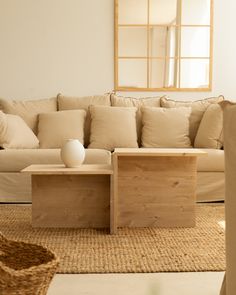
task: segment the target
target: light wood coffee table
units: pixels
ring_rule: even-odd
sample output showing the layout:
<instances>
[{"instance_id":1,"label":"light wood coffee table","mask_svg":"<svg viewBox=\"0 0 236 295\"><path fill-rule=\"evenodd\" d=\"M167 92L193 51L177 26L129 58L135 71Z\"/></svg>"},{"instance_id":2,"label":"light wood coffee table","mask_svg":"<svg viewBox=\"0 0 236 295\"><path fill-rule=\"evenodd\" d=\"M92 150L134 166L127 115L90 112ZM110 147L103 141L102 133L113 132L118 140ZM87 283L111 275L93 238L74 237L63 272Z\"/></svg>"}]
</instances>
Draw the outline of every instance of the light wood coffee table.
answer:
<instances>
[{"instance_id":1,"label":"light wood coffee table","mask_svg":"<svg viewBox=\"0 0 236 295\"><path fill-rule=\"evenodd\" d=\"M195 198L197 167L197 157L208 153L195 149L150 149L146 148L140 149L124 149L115 149L113 156L114 182L114 192L111 198L111 232L116 233L117 227L193 227L195 224Z\"/></svg>"},{"instance_id":2,"label":"light wood coffee table","mask_svg":"<svg viewBox=\"0 0 236 295\"><path fill-rule=\"evenodd\" d=\"M110 227L110 195L112 190L113 172L111 165L82 165L77 168L66 168L62 165L32 165L22 170L23 173L30 173L32 178L32 225L35 227L65 227L88 228L101 228Z\"/></svg>"}]
</instances>

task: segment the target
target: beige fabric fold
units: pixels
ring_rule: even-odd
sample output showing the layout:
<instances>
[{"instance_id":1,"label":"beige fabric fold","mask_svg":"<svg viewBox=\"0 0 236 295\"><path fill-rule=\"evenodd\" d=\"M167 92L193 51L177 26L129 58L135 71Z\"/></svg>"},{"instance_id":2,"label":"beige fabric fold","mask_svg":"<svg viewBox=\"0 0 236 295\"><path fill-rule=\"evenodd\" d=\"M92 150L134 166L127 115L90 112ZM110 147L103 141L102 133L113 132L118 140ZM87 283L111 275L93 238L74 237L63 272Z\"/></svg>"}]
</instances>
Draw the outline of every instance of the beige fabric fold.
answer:
<instances>
[{"instance_id":1,"label":"beige fabric fold","mask_svg":"<svg viewBox=\"0 0 236 295\"><path fill-rule=\"evenodd\" d=\"M6 173L0 173L0 202L30 202L32 201L31 194L31 177L29 174L19 173L20 172L12 173L13 172L8 173L4 172Z\"/></svg>"},{"instance_id":2,"label":"beige fabric fold","mask_svg":"<svg viewBox=\"0 0 236 295\"><path fill-rule=\"evenodd\" d=\"M220 295L226 295L226 275L225 275L223 280L222 285L220 292Z\"/></svg>"},{"instance_id":3,"label":"beige fabric fold","mask_svg":"<svg viewBox=\"0 0 236 295\"><path fill-rule=\"evenodd\" d=\"M197 202L206 202L221 201L225 199L225 176L224 172L197 172L197 179L196 198Z\"/></svg>"}]
</instances>

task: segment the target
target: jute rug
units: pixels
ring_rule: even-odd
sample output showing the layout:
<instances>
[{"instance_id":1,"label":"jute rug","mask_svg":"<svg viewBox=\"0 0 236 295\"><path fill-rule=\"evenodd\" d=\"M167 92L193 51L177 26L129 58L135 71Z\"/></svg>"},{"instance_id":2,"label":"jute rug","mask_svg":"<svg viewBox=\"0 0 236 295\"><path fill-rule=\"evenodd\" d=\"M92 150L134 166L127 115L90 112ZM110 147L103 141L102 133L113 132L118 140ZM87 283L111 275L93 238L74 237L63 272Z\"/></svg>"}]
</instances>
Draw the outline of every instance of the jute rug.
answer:
<instances>
[{"instance_id":1,"label":"jute rug","mask_svg":"<svg viewBox=\"0 0 236 295\"><path fill-rule=\"evenodd\" d=\"M28 242L37 243L48 247L56 253L60 259L60 264L59 273L128 273L151 272L174 272L207 271L220 271L225 270L225 244L224 246L225 235L224 230L220 224L224 219L224 209L223 205L197 205L197 227L186 229L181 228L173 229L162 229L154 228L132 229L125 228L119 230L117 235L109 235L107 230L79 229L31 229L31 207L23 205L0 205L0 229L8 238L22 240Z\"/></svg>"}]
</instances>

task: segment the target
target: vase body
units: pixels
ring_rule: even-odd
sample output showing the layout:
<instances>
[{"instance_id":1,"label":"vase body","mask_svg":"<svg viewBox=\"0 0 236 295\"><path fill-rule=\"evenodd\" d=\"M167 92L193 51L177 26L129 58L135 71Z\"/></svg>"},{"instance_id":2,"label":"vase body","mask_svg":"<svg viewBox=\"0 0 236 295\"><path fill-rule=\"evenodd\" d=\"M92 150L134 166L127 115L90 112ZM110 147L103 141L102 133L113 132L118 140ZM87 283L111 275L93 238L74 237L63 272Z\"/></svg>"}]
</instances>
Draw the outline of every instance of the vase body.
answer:
<instances>
[{"instance_id":1,"label":"vase body","mask_svg":"<svg viewBox=\"0 0 236 295\"><path fill-rule=\"evenodd\" d=\"M61 149L61 158L66 167L71 168L77 167L82 164L85 158L85 150L83 146L78 139L70 139L68 141L67 139Z\"/></svg>"}]
</instances>

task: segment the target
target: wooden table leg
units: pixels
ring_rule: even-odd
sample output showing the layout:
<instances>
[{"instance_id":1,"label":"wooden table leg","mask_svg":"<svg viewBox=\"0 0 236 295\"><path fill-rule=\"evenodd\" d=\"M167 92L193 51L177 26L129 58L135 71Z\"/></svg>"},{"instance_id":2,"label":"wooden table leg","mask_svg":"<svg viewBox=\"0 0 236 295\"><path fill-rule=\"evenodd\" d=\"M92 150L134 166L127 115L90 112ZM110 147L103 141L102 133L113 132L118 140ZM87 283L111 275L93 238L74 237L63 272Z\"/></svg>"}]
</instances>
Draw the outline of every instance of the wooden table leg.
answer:
<instances>
[{"instance_id":1,"label":"wooden table leg","mask_svg":"<svg viewBox=\"0 0 236 295\"><path fill-rule=\"evenodd\" d=\"M117 203L118 197L118 174L118 159L116 155L114 155L112 159L113 163L113 175L111 175L111 185L110 204L110 233L112 234L116 234L117 230L117 213L118 207L117 209L118 201Z\"/></svg>"}]
</instances>

